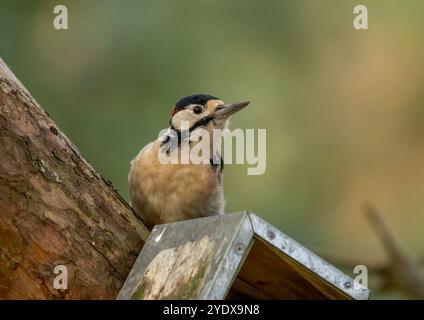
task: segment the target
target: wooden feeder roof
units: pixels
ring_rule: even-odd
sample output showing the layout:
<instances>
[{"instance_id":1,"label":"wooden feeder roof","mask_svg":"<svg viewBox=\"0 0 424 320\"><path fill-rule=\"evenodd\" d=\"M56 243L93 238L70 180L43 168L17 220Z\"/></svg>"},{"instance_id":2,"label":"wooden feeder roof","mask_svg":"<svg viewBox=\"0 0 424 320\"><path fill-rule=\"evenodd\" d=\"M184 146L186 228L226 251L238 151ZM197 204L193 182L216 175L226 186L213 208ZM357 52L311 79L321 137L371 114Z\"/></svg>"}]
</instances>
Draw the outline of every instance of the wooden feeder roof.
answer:
<instances>
[{"instance_id":1,"label":"wooden feeder roof","mask_svg":"<svg viewBox=\"0 0 424 320\"><path fill-rule=\"evenodd\" d=\"M134 265L117 298L120 299L298 299L369 299L370 291L330 264L251 212L240 212L155 226Z\"/></svg>"}]
</instances>

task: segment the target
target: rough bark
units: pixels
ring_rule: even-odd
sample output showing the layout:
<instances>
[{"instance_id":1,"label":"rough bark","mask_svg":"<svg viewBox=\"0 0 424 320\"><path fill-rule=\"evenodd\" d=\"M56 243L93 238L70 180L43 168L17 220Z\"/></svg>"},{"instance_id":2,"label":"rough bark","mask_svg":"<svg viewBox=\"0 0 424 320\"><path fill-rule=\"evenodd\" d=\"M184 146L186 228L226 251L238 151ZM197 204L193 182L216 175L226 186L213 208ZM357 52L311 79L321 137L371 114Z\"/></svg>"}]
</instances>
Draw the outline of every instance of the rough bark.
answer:
<instances>
[{"instance_id":1,"label":"rough bark","mask_svg":"<svg viewBox=\"0 0 424 320\"><path fill-rule=\"evenodd\" d=\"M128 205L119 195L108 180L102 178L54 123L0 58L0 299L111 299L115 298L142 247L147 235L147 230ZM68 270L68 290L56 290L52 282L56 276L53 272L56 265L65 265Z\"/></svg>"}]
</instances>

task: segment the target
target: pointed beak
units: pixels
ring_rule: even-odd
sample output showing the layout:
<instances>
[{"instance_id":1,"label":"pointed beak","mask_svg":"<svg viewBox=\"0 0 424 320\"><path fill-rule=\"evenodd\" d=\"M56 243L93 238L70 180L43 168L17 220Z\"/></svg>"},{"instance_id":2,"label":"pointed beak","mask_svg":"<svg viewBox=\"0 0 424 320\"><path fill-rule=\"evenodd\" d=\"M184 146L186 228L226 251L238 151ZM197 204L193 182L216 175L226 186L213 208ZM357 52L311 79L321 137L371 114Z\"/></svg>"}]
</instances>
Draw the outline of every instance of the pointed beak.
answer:
<instances>
[{"instance_id":1,"label":"pointed beak","mask_svg":"<svg viewBox=\"0 0 424 320\"><path fill-rule=\"evenodd\" d=\"M218 106L213 114L214 118L221 119L226 119L228 118L235 113L245 108L250 102L249 101L245 101L243 102L235 103L222 105Z\"/></svg>"}]
</instances>

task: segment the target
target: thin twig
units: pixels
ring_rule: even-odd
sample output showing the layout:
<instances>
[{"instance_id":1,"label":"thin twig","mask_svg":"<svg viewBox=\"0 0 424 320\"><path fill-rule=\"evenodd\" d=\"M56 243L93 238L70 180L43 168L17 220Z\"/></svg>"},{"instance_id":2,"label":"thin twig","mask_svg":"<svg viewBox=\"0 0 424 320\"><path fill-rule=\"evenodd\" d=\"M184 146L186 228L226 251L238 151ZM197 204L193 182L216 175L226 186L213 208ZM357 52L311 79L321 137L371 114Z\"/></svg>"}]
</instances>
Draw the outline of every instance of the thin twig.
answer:
<instances>
[{"instance_id":1,"label":"thin twig","mask_svg":"<svg viewBox=\"0 0 424 320\"><path fill-rule=\"evenodd\" d=\"M420 265L409 257L400 249L391 233L378 212L372 205L367 204L364 211L369 222L375 231L387 253L390 261L387 267L386 279L385 280L387 284L393 284L393 287L397 287L411 297L417 299L424 299L424 277L420 269Z\"/></svg>"}]
</instances>

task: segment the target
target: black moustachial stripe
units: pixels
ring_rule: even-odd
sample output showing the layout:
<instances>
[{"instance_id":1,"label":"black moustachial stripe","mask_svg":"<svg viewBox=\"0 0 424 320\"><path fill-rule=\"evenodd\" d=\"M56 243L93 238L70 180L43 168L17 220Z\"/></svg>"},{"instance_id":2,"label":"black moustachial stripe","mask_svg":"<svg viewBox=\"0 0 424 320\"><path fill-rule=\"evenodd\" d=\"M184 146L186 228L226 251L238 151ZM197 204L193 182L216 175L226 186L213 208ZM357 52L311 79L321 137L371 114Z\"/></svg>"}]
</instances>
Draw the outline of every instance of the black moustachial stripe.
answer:
<instances>
[{"instance_id":1,"label":"black moustachial stripe","mask_svg":"<svg viewBox=\"0 0 424 320\"><path fill-rule=\"evenodd\" d=\"M189 128L189 131L192 131L199 127L205 126L214 119L212 115L209 115L202 118L195 122L191 128Z\"/></svg>"},{"instance_id":2,"label":"black moustachial stripe","mask_svg":"<svg viewBox=\"0 0 424 320\"><path fill-rule=\"evenodd\" d=\"M202 118L195 122L194 125L187 130L182 132L182 131L176 128L172 123L172 119L171 118L170 125L171 133L165 137L160 146L161 148L166 144L168 144L171 138L170 134L171 135L176 135L177 139L177 145L172 145L171 144L170 149L172 149L176 147L180 147L183 139L184 137L184 140L189 139L190 133L191 132L197 128L206 125L214 119L212 115L208 115L208 116ZM184 136L183 138L183 134L184 132ZM169 149L167 152L170 151Z\"/></svg>"},{"instance_id":3,"label":"black moustachial stripe","mask_svg":"<svg viewBox=\"0 0 424 320\"><path fill-rule=\"evenodd\" d=\"M187 136L188 137L190 132L194 131L196 128L201 127L206 125L214 119L212 115L209 115L202 118L197 121L188 129ZM181 130L177 129L173 124L171 118L170 123L170 129L171 129L176 132L178 140L178 147L181 143L181 140L182 134ZM165 143L169 142L169 138L167 141L162 142L162 146Z\"/></svg>"}]
</instances>

